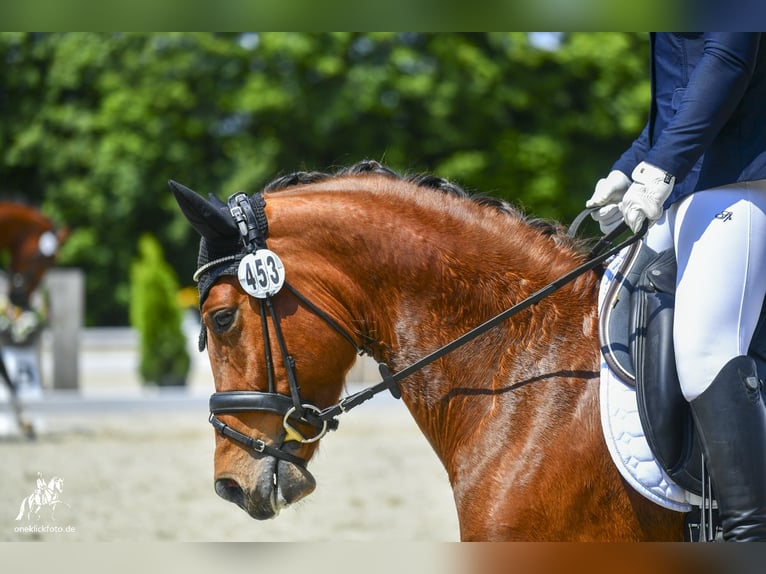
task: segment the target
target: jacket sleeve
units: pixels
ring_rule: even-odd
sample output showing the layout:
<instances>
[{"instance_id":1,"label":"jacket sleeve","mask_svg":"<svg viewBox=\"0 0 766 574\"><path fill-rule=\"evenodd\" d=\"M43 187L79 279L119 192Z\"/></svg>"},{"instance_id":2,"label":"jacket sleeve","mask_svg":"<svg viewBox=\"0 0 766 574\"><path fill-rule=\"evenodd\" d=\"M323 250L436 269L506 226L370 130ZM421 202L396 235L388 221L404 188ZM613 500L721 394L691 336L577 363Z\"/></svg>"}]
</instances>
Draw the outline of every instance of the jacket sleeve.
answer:
<instances>
[{"instance_id":1,"label":"jacket sleeve","mask_svg":"<svg viewBox=\"0 0 766 574\"><path fill-rule=\"evenodd\" d=\"M634 169L645 157L649 150L649 123L647 122L639 136L614 164L612 169L620 171L629 177Z\"/></svg>"},{"instance_id":2,"label":"jacket sleeve","mask_svg":"<svg viewBox=\"0 0 766 574\"><path fill-rule=\"evenodd\" d=\"M760 37L760 33L706 33L703 54L690 77L678 109L672 120L662 132L644 159L648 163L661 168L675 176L679 180L683 179L701 156L731 116L746 90L756 64Z\"/></svg>"}]
</instances>

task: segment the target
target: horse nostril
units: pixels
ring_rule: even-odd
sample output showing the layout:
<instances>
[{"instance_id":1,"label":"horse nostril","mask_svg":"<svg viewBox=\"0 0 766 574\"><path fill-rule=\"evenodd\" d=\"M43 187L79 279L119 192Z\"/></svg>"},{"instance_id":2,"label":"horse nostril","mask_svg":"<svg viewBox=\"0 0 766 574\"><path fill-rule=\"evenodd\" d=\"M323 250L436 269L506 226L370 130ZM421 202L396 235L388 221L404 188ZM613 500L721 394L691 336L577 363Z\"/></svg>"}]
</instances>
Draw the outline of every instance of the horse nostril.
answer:
<instances>
[{"instance_id":1,"label":"horse nostril","mask_svg":"<svg viewBox=\"0 0 766 574\"><path fill-rule=\"evenodd\" d=\"M240 485L233 479L225 478L227 479L220 479L215 481L215 491L221 498L234 503L241 507L244 505L244 492Z\"/></svg>"}]
</instances>

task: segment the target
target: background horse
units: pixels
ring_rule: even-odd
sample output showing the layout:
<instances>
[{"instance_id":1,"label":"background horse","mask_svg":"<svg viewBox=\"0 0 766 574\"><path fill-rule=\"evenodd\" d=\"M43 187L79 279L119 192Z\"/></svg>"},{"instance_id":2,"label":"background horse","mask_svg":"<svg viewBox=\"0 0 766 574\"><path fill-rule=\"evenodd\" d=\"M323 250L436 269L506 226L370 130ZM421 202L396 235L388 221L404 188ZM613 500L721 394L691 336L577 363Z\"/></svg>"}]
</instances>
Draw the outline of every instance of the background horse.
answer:
<instances>
[{"instance_id":1,"label":"background horse","mask_svg":"<svg viewBox=\"0 0 766 574\"><path fill-rule=\"evenodd\" d=\"M9 275L9 296L12 303L20 308L28 308L30 295L36 289L45 273L52 266L59 248L65 240L68 234L66 229L56 230L52 222L36 209L25 204L12 202L0 202L0 252L7 251L9 258L7 271Z\"/></svg>"},{"instance_id":2,"label":"background horse","mask_svg":"<svg viewBox=\"0 0 766 574\"><path fill-rule=\"evenodd\" d=\"M202 345L207 344L217 392L211 399L216 436L215 491L261 520L312 493L316 482L304 464L315 452L320 438L306 420L291 422L290 398L299 387L300 402L323 410L337 401L359 348L397 372L555 280L585 260L584 250L554 226L528 219L507 204L485 198L471 198L454 185L434 177L402 178L374 162L365 162L334 175L301 172L275 181L264 193L269 249L281 258L290 289L283 288L264 304L244 291L236 275L243 244L227 207L212 197L209 202L175 182L170 183L183 212L202 236L199 276L203 319ZM530 308L406 378L399 386L400 396L445 467L452 487L463 540L602 540L607 541L682 540L684 515L662 508L639 495L621 479L608 454L599 419L599 352L596 308L599 274L591 271Z\"/></svg>"},{"instance_id":3,"label":"background horse","mask_svg":"<svg viewBox=\"0 0 766 574\"><path fill-rule=\"evenodd\" d=\"M6 319L10 322L17 320L26 312L30 312L30 297L38 286L45 273L53 264L60 245L65 241L68 234L66 229L56 230L52 222L36 209L25 204L13 202L0 202L0 253L8 278L8 292L0 295L0 309L7 314ZM23 431L29 435L33 434L32 426L22 415L16 388L0 356L0 377L9 389L12 408ZM0 344L12 342L9 333L0 333Z\"/></svg>"}]
</instances>

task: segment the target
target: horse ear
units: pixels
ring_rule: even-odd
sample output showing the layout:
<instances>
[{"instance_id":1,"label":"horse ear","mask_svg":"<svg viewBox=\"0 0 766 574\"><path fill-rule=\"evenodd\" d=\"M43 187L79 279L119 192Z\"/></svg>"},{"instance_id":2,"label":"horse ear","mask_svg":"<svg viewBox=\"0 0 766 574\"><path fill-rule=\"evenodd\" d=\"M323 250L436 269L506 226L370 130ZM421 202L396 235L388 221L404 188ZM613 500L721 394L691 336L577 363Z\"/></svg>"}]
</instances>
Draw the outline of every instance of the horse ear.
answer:
<instances>
[{"instance_id":1,"label":"horse ear","mask_svg":"<svg viewBox=\"0 0 766 574\"><path fill-rule=\"evenodd\" d=\"M238 230L225 204L216 198L210 201L205 199L187 187L173 180L169 180L169 185L181 210L185 216L200 235L209 240L224 239L238 236Z\"/></svg>"},{"instance_id":2,"label":"horse ear","mask_svg":"<svg viewBox=\"0 0 766 574\"><path fill-rule=\"evenodd\" d=\"M228 210L227 204L225 203L221 200L215 195L211 193L211 194L208 195L209 202L214 206L220 209L221 208L227 208Z\"/></svg>"}]
</instances>

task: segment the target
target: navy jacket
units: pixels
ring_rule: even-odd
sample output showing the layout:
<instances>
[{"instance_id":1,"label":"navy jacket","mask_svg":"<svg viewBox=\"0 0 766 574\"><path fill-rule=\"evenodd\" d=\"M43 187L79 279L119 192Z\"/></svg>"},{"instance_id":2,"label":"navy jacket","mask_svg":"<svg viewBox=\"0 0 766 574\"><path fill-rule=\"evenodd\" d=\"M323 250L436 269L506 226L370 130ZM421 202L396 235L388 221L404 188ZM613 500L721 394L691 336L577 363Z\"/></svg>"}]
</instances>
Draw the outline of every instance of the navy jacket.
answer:
<instances>
[{"instance_id":1,"label":"navy jacket","mask_svg":"<svg viewBox=\"0 0 766 574\"><path fill-rule=\"evenodd\" d=\"M638 163L645 161L676 176L676 185L665 207L692 192L742 181L766 179L766 33L652 33L650 37L652 98L648 122L641 134L613 167L629 176Z\"/></svg>"}]
</instances>

